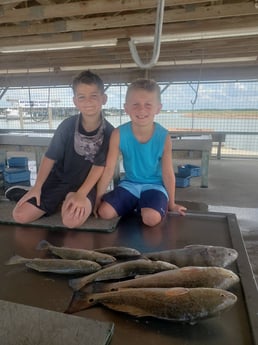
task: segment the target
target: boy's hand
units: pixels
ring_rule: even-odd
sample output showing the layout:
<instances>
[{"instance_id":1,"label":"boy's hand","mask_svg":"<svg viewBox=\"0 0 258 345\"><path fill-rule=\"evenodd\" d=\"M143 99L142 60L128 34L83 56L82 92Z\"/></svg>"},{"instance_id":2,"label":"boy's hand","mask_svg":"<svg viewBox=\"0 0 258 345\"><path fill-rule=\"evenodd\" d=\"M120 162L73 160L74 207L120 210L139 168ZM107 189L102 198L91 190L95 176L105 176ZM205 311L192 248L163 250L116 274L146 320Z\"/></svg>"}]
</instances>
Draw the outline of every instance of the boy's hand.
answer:
<instances>
[{"instance_id":1,"label":"boy's hand","mask_svg":"<svg viewBox=\"0 0 258 345\"><path fill-rule=\"evenodd\" d=\"M179 214L184 216L186 214L187 208L182 205L178 204L174 204L173 206L168 209L171 211L173 211L179 213Z\"/></svg>"},{"instance_id":2,"label":"boy's hand","mask_svg":"<svg viewBox=\"0 0 258 345\"><path fill-rule=\"evenodd\" d=\"M86 197L84 194L76 192L70 192L67 196L63 204L63 208L62 206L63 211L65 211L71 214L80 214L84 212L85 211L86 203Z\"/></svg>"},{"instance_id":3,"label":"boy's hand","mask_svg":"<svg viewBox=\"0 0 258 345\"><path fill-rule=\"evenodd\" d=\"M17 206L18 207L19 207L23 204L30 199L34 197L36 198L36 202L37 206L40 206L41 190L41 188L36 188L38 187L34 186L18 201Z\"/></svg>"},{"instance_id":4,"label":"boy's hand","mask_svg":"<svg viewBox=\"0 0 258 345\"><path fill-rule=\"evenodd\" d=\"M98 218L99 214L98 216L98 209L101 202L101 198L100 197L96 197L95 203L93 211L94 216L96 217L94 218Z\"/></svg>"}]
</instances>

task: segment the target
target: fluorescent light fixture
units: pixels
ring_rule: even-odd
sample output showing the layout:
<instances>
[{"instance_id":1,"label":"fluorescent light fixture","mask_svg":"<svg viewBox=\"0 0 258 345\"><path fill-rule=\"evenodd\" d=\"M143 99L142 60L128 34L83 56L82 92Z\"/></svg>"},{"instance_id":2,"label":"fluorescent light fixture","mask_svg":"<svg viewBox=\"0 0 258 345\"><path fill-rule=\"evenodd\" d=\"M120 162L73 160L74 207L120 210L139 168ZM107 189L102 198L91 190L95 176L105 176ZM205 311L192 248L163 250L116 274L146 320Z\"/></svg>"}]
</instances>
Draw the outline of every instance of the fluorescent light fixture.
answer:
<instances>
[{"instance_id":1,"label":"fluorescent light fixture","mask_svg":"<svg viewBox=\"0 0 258 345\"><path fill-rule=\"evenodd\" d=\"M226 30L220 30L203 32L189 33L162 35L161 40L161 42L173 42L193 40L201 40L217 38L236 37L244 36L249 35L257 35L258 33L258 27L253 27L255 28L242 28L231 30L230 29ZM132 41L136 44L153 42L153 37L145 36L141 36L143 37L131 37Z\"/></svg>"},{"instance_id":2,"label":"fluorescent light fixture","mask_svg":"<svg viewBox=\"0 0 258 345\"><path fill-rule=\"evenodd\" d=\"M204 64L225 63L244 62L253 61L257 61L257 56L250 56L246 57L224 58L203 59L183 60L159 61L157 62L156 66L176 66ZM133 68L137 67L137 64L133 63L111 64L94 65L72 66L66 66L60 67L60 71L80 71L86 69L84 68L97 70L108 69ZM0 70L0 75L8 77L8 75L16 74L20 74L31 73L29 74L38 73L42 73L53 72L56 70L53 68L30 68L28 69L16 69Z\"/></svg>"},{"instance_id":3,"label":"fluorescent light fixture","mask_svg":"<svg viewBox=\"0 0 258 345\"><path fill-rule=\"evenodd\" d=\"M116 46L117 42L117 39L108 39L108 40L86 41L64 42L66 43L52 43L29 45L22 45L1 47L0 50L1 53L12 53L25 52L48 51L64 50L71 49L90 48L99 47Z\"/></svg>"},{"instance_id":4,"label":"fluorescent light fixture","mask_svg":"<svg viewBox=\"0 0 258 345\"><path fill-rule=\"evenodd\" d=\"M249 57L250 56L246 57L224 58L202 59L204 60L199 59L189 60L179 60L163 61L159 61L154 65L157 66L167 66L188 65L199 64L222 63L227 63L242 62L255 61L257 60L257 56L253 56ZM82 70L86 68L86 67L90 69L106 69L111 68L109 69L126 68L135 68L137 65L134 63L122 63L120 64L105 64L101 65L73 66L65 66L60 68L62 72L63 71Z\"/></svg>"},{"instance_id":5,"label":"fluorescent light fixture","mask_svg":"<svg viewBox=\"0 0 258 345\"><path fill-rule=\"evenodd\" d=\"M177 60L169 62L161 61L163 62L158 62L157 65L162 66L166 66L175 65L173 66L182 65L190 65L197 64L226 63L242 62L255 61L257 60L257 56L253 56L249 57L245 57L225 58L214 58L206 59L182 60Z\"/></svg>"}]
</instances>

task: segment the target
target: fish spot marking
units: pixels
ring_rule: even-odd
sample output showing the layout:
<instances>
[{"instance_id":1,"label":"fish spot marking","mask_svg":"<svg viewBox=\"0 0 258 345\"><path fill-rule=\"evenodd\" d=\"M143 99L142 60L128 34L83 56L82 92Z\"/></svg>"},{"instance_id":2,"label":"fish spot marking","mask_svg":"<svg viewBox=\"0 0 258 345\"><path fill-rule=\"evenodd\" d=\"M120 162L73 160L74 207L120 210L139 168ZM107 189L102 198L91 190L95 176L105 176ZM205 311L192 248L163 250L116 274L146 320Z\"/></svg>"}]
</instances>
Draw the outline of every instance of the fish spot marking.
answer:
<instances>
[{"instance_id":1,"label":"fish spot marking","mask_svg":"<svg viewBox=\"0 0 258 345\"><path fill-rule=\"evenodd\" d=\"M181 295L185 294L189 292L189 289L185 288L177 287L179 288L172 288L167 290L166 295L170 297L175 296Z\"/></svg>"}]
</instances>

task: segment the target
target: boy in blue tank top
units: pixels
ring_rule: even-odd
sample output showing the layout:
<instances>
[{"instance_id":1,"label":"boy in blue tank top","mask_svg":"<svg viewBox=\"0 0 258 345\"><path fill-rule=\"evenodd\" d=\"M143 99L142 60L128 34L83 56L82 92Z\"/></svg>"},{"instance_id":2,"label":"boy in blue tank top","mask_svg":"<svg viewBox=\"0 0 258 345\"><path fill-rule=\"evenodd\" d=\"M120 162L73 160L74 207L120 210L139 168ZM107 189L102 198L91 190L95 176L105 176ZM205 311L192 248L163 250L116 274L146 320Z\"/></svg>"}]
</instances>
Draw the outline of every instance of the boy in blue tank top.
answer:
<instances>
[{"instance_id":1,"label":"boy in blue tank top","mask_svg":"<svg viewBox=\"0 0 258 345\"><path fill-rule=\"evenodd\" d=\"M120 126L114 130L111 136L109 150L105 168L102 176L98 183L95 210L95 214L105 219L109 219L119 216L123 216L134 210L140 211L143 223L149 226L154 226L161 222L168 210L184 215L186 210L184 206L175 203L175 175L173 170L172 157L172 144L170 136L166 129L154 121L155 115L159 113L161 109L160 89L158 85L154 80L146 79L138 79L128 87L124 108L126 112L130 117L131 121ZM113 190L105 194L107 188L114 174L116 163L120 153L122 156L125 174L123 178Z\"/></svg>"}]
</instances>

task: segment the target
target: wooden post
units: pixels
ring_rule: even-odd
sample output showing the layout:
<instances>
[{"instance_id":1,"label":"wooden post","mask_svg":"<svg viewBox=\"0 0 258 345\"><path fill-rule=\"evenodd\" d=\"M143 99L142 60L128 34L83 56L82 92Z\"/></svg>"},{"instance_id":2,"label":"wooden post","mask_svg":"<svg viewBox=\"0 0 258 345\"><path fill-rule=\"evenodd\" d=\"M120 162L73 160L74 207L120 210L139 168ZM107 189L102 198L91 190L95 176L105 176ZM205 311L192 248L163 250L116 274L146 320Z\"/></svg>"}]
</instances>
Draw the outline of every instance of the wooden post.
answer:
<instances>
[{"instance_id":1,"label":"wooden post","mask_svg":"<svg viewBox=\"0 0 258 345\"><path fill-rule=\"evenodd\" d=\"M48 116L49 128L52 129L53 129L53 117L52 108L50 107L48 107Z\"/></svg>"},{"instance_id":2,"label":"wooden post","mask_svg":"<svg viewBox=\"0 0 258 345\"><path fill-rule=\"evenodd\" d=\"M24 125L23 112L21 107L18 107L19 118L20 122L20 128L23 129L24 129Z\"/></svg>"}]
</instances>

